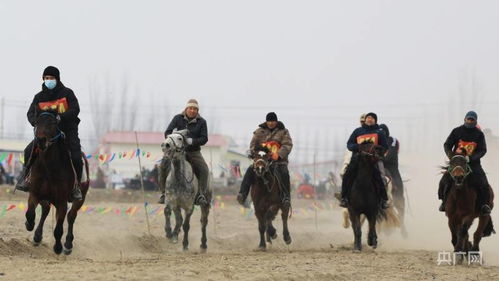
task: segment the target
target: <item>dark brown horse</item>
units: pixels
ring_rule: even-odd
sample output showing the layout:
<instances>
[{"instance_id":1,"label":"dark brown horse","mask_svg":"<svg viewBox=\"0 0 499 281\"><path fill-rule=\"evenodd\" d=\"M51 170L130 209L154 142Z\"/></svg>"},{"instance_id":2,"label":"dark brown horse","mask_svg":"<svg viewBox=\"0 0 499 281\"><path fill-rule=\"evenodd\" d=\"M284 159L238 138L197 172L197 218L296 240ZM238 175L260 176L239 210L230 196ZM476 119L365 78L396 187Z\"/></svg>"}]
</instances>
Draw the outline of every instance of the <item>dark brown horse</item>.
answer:
<instances>
[{"instance_id":1,"label":"dark brown horse","mask_svg":"<svg viewBox=\"0 0 499 281\"><path fill-rule=\"evenodd\" d=\"M266 249L265 232L267 237L267 242L272 243L271 239L277 239L276 229L273 227L272 222L280 209L283 223L283 238L286 244L291 244L291 237L288 228L288 219L290 212L290 207L283 206L281 199L281 188L285 188L280 184L280 180L276 173L274 165L281 165L271 161L271 155L267 148L262 147L257 149L253 156L253 169L256 176L256 180L251 189L251 195L258 223L260 238L259 249L263 251Z\"/></svg>"},{"instance_id":2,"label":"dark brown horse","mask_svg":"<svg viewBox=\"0 0 499 281\"><path fill-rule=\"evenodd\" d=\"M477 205L477 192L472 180L472 176L470 176L473 172L468 165L465 156L461 155L456 155L451 158L448 169L448 171L453 180L446 202L445 208L448 219L448 223L452 236L452 242L455 252L459 252L480 251L479 244L482 238L489 236L494 232L493 224L490 215L480 215L480 211ZM473 244L470 243L468 231L472 224L477 217L479 220L478 226L473 236ZM494 196L492 188L489 185L490 197L489 205L493 208L493 200ZM459 259L457 263L461 263L463 259L463 255L456 255Z\"/></svg>"},{"instance_id":3,"label":"dark brown horse","mask_svg":"<svg viewBox=\"0 0 499 281\"><path fill-rule=\"evenodd\" d=\"M382 154L383 147L370 143L364 143L359 145L359 151L357 155L358 167L351 189L348 210L352 227L354 234L354 251L358 252L362 250L361 238L362 234L361 229L361 214L364 214L369 223L368 245L374 248L377 247L376 221L385 217L385 213L380 204L379 189L376 182L377 164Z\"/></svg>"},{"instance_id":4,"label":"dark brown horse","mask_svg":"<svg viewBox=\"0 0 499 281\"><path fill-rule=\"evenodd\" d=\"M50 203L56 208L56 226L54 230L55 244L53 249L56 254L60 254L63 249L61 241L63 233L63 225L67 213L68 229L64 250L65 254L72 253L74 235L73 234L73 227L78 211L84 203L85 197L89 187L89 183L88 179L81 183L81 189L84 200L74 202L68 213L68 200L72 190L76 182L76 174L72 165L69 151L65 141L63 133L58 129L58 123L55 113L51 112L42 112L36 121L35 134L35 142L34 146L36 155L30 170L30 181L29 188L28 209L26 213L26 230L33 231L35 224L35 211L38 204L42 205L42 212L40 220L35 232L33 239L34 245L39 245L42 239L43 229L44 222L50 211ZM88 175L88 164L85 158L85 163L86 175Z\"/></svg>"}]
</instances>

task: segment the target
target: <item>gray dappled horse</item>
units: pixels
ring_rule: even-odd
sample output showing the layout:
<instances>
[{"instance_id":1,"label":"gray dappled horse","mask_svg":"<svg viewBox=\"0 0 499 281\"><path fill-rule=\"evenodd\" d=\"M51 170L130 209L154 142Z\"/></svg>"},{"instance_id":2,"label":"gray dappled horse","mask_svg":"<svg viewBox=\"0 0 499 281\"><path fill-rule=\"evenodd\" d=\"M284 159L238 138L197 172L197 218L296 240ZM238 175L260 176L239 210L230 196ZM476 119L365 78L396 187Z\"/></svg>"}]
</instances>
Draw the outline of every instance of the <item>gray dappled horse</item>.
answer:
<instances>
[{"instance_id":1,"label":"gray dappled horse","mask_svg":"<svg viewBox=\"0 0 499 281\"><path fill-rule=\"evenodd\" d=\"M175 131L167 137L161 146L165 157L170 158L170 171L165 184L165 206L164 211L166 223L165 225L166 237L173 243L177 243L181 225L184 231L183 244L183 249L188 251L188 234L190 226L190 219L194 209L195 198L199 188L197 179L194 173L191 165L186 159L186 139L187 129L180 131ZM200 206L201 212L202 237L200 247L202 251L206 251L207 247L206 228L208 223L208 219L210 204ZM170 218L172 211L175 215L176 223L174 229L171 228ZM209 187L206 196L209 201L211 198L211 190ZM185 220L182 216L182 208L185 213Z\"/></svg>"}]
</instances>

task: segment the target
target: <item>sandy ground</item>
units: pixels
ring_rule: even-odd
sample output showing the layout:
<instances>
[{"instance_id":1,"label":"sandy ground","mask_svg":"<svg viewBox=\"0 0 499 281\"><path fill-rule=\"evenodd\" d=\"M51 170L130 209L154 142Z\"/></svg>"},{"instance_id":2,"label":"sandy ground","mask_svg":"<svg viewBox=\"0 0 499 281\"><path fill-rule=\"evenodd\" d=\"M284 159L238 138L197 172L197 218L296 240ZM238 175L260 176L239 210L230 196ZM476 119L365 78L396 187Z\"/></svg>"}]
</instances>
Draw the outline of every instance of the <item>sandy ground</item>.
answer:
<instances>
[{"instance_id":1,"label":"sandy ground","mask_svg":"<svg viewBox=\"0 0 499 281\"><path fill-rule=\"evenodd\" d=\"M92 190L86 205L95 210L79 214L75 228L75 246L72 256L58 256L53 253L52 218L47 219L43 244L35 248L31 243L32 234L24 230L24 212L18 207L21 202L26 202L26 194L6 194L7 187L0 187L0 207L16 205L15 209L5 212L0 218L0 280L239 280L499 280L499 240L497 234L482 241L484 265L462 266L437 265L438 253L442 251L452 252L452 248L445 215L437 211L438 203L435 192L438 175L434 166L424 170L405 170L409 200L409 212L407 216L408 237L404 239L398 230L390 234L379 233L379 248L373 251L366 244L362 253L352 253L352 230L342 228L342 218L339 208L329 208L331 201L321 202L325 208L317 211L317 220L314 212L309 209L311 201L294 201L294 209L298 211L289 222L293 242L288 248L282 240L280 216L275 222L280 235L265 253L255 251L259 241L256 219L251 215L244 214L231 198L219 198L223 205L219 204L211 214L208 229L208 252L203 254L199 252L200 236L199 211L193 216L190 237L190 251L182 252L180 244L169 244L164 235L164 218L161 212L150 215L151 235L148 234L145 217L139 194L135 193ZM117 214L115 209L126 210L134 206L138 207L136 214ZM146 200L155 201L155 195L148 194ZM148 210L153 210L160 205L150 204ZM492 214L495 219L498 215L496 208ZM366 229L362 240L366 243ZM496 179L492 173L491 182ZM107 207L110 211L102 214Z\"/></svg>"}]
</instances>

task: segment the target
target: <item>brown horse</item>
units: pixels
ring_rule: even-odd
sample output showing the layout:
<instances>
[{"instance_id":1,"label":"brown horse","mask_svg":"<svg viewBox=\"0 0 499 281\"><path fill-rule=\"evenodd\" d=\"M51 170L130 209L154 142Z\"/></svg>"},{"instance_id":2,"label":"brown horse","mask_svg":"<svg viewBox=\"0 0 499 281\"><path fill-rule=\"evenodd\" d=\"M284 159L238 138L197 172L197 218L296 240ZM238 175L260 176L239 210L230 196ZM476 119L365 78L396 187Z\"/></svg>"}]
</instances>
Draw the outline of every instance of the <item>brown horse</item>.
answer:
<instances>
[{"instance_id":1,"label":"brown horse","mask_svg":"<svg viewBox=\"0 0 499 281\"><path fill-rule=\"evenodd\" d=\"M258 225L260 237L259 249L263 251L266 249L265 232L267 237L267 242L272 243L271 239L277 239L276 229L273 227L272 222L280 209L283 223L283 238L286 244L290 244L292 240L288 228L288 219L290 212L290 208L283 205L281 199L281 188L285 188L280 184L280 180L275 169L275 165L281 164L271 162L271 155L267 148L262 147L257 149L253 156L253 167L256 177L256 182L252 185L251 194L256 216L258 220Z\"/></svg>"},{"instance_id":2,"label":"brown horse","mask_svg":"<svg viewBox=\"0 0 499 281\"><path fill-rule=\"evenodd\" d=\"M452 242L455 252L459 252L480 251L479 244L482 238L489 236L493 233L495 233L490 215L480 215L480 211L476 204L477 198L477 192L469 176L472 172L468 165L465 156L461 155L456 155L451 158L448 169L448 171L453 180L447 199L445 208L448 219L448 223L452 236ZM478 226L473 236L473 244L470 244L468 231L472 224L477 217L479 220ZM489 190L491 195L489 203L492 209L494 195L491 187L489 185ZM463 255L457 255L459 264L463 259Z\"/></svg>"},{"instance_id":3,"label":"brown horse","mask_svg":"<svg viewBox=\"0 0 499 281\"><path fill-rule=\"evenodd\" d=\"M77 216L77 212L83 204L89 187L88 177L81 185L83 200L74 202L68 213L68 200L72 190L76 182L76 174L72 165L69 151L64 139L64 135L58 128L58 122L54 113L50 112L42 112L36 121L35 134L35 145L37 154L32 164L30 172L30 180L28 204L28 209L26 213L26 230L33 231L35 224L36 208L39 203L42 207L42 214L34 235L33 240L35 246L39 245L42 239L43 229L44 222L50 211L50 204L56 207L56 226L54 230L55 244L53 249L56 254L60 254L63 249L61 238L63 234L63 224L67 213L68 231L64 248L64 252L69 255L72 251L74 235L73 234L73 225ZM88 174L88 164L84 156L85 162L84 168L87 176Z\"/></svg>"}]
</instances>

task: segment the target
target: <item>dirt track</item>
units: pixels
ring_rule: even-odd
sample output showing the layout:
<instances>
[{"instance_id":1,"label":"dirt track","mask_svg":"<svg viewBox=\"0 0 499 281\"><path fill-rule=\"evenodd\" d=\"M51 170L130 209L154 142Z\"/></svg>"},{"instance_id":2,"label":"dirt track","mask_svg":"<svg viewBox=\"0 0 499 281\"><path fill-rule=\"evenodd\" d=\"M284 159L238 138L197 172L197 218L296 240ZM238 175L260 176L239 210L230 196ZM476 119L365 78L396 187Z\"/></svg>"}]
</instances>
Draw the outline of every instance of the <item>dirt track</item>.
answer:
<instances>
[{"instance_id":1,"label":"dirt track","mask_svg":"<svg viewBox=\"0 0 499 281\"><path fill-rule=\"evenodd\" d=\"M398 232L379 235L380 247L375 251L364 245L364 253L356 254L351 251L352 230L342 228L340 210L330 208L329 202L320 202L324 208L317 211L317 230L315 222L315 213L309 209L311 201L295 201L294 206L297 212L289 222L293 242L289 248L283 243L281 234L267 252L256 252L258 237L255 217L251 215L243 214L230 198L219 198L225 204L215 207L216 225L210 214L208 250L206 254L199 254L200 233L198 212L193 216L190 239L190 250L186 252L181 251L181 244L170 244L164 237L164 220L160 211L150 215L152 236L148 235L142 206L138 203L119 203L104 201L116 197L121 201L137 202L136 194L121 193L117 194L94 190L89 196L87 212L79 214L75 230L76 235L74 253L69 256L56 256L52 251L53 240L51 232L52 226L51 217L47 220L44 241L40 247L33 247L30 241L32 234L25 231L23 213L19 206L24 195L1 194L9 201L0 201L0 207L16 205L14 209L7 212L0 219L2 241L0 241L0 280L34 279L39 280L272 280L499 280L498 258L495 254L497 242L495 237L485 239L483 245L486 266L437 266L438 251L451 251L444 217L440 216L427 223L425 229L438 229L434 233L423 229L417 220L410 219L408 225L410 236L405 241ZM134 214L117 214L116 209L124 211L134 206L139 207ZM153 210L160 205L151 204L148 210ZM281 232L279 218L275 224Z\"/></svg>"}]
</instances>

